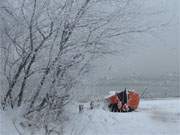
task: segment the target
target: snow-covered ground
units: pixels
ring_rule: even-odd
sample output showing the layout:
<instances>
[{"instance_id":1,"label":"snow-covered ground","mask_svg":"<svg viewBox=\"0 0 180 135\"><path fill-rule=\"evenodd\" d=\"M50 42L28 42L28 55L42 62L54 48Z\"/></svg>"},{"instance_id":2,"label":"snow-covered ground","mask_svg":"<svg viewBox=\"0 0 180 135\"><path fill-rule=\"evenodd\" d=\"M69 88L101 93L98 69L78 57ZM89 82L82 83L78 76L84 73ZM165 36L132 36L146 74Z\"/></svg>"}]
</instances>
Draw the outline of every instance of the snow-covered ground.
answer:
<instances>
[{"instance_id":1,"label":"snow-covered ground","mask_svg":"<svg viewBox=\"0 0 180 135\"><path fill-rule=\"evenodd\" d=\"M136 112L128 113L116 113L108 112L107 110L103 110L102 107L92 110L85 110L82 114L74 113L71 118L70 123L68 120L65 131L66 135L179 135L180 133L180 99L170 99L166 100L148 100L150 101L145 100L141 101L139 108Z\"/></svg>"},{"instance_id":2,"label":"snow-covered ground","mask_svg":"<svg viewBox=\"0 0 180 135\"><path fill-rule=\"evenodd\" d=\"M109 110L104 109L102 103L97 107L93 110L89 110L88 108L85 108L84 112L80 113L78 111L78 104L74 103L69 109L70 113L66 114L70 117L65 123L64 134L67 135L179 135L180 131L180 99L176 98L177 99L170 99L148 100L141 100L139 108L137 111L130 113L114 113L107 111ZM18 132L14 124L13 125L14 118L10 115L4 112L0 111L0 135L18 135Z\"/></svg>"}]
</instances>

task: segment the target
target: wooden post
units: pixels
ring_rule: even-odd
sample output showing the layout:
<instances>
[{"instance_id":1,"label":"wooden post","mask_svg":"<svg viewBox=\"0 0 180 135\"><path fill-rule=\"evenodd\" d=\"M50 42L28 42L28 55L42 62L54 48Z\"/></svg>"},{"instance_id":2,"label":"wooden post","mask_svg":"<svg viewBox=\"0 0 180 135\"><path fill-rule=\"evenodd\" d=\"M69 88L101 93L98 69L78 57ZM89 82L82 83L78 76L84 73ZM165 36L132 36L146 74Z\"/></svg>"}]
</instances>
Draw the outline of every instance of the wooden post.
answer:
<instances>
[{"instance_id":1,"label":"wooden post","mask_svg":"<svg viewBox=\"0 0 180 135\"><path fill-rule=\"evenodd\" d=\"M84 106L83 105L79 105L79 113L83 112L84 108Z\"/></svg>"}]
</instances>

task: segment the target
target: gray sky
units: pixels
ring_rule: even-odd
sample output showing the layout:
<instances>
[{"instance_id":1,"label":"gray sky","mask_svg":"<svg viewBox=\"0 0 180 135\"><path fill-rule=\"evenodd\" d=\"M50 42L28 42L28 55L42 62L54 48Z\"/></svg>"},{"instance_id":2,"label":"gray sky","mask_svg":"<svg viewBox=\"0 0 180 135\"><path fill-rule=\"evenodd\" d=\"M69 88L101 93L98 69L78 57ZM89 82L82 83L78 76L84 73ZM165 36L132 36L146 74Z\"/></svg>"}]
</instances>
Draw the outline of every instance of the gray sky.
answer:
<instances>
[{"instance_id":1,"label":"gray sky","mask_svg":"<svg viewBox=\"0 0 180 135\"><path fill-rule=\"evenodd\" d=\"M165 28L160 28L149 34L136 35L137 38L129 39L130 44L135 45L127 51L125 55L118 54L114 56L107 56L96 61L96 67L92 73L91 72L91 77L96 79L101 78L104 76L113 77L119 77L130 76L135 73L135 74L143 76L153 76L155 77L163 74L172 73L179 73L179 66L180 56L178 56L180 49L180 39L179 41L180 33L180 26L179 22L180 14L180 0L149 0L146 4L150 3L157 8L158 6L163 8L166 12L164 16L159 16L159 19L166 21L171 19L170 25Z\"/></svg>"}]
</instances>

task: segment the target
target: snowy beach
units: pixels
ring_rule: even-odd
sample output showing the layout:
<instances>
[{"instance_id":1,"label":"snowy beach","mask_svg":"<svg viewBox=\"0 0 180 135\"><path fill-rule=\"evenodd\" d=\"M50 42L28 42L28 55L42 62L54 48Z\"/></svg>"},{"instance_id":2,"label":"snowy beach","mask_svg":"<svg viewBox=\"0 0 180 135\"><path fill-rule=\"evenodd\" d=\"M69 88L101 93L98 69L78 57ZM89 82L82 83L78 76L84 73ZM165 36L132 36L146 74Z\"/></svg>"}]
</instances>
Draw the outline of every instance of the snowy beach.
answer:
<instances>
[{"instance_id":1,"label":"snowy beach","mask_svg":"<svg viewBox=\"0 0 180 135\"><path fill-rule=\"evenodd\" d=\"M117 113L109 112L105 107L101 101L97 107L93 110L88 110L88 105L86 102L87 108L81 113L78 112L78 104L74 103L73 105L68 107L70 112L66 115L70 116L68 120L65 123L64 135L120 135L118 134L124 135L178 135L180 132L180 98L173 98L171 99L144 100L141 101L139 107L135 112L129 113ZM1 135L19 135L13 123L13 119L15 120L17 118L14 118L9 114L9 116L2 111L0 113L1 120L0 118ZM19 131L26 134L22 135L30 135L26 130L19 126ZM43 132L39 132L35 135L43 135Z\"/></svg>"}]
</instances>

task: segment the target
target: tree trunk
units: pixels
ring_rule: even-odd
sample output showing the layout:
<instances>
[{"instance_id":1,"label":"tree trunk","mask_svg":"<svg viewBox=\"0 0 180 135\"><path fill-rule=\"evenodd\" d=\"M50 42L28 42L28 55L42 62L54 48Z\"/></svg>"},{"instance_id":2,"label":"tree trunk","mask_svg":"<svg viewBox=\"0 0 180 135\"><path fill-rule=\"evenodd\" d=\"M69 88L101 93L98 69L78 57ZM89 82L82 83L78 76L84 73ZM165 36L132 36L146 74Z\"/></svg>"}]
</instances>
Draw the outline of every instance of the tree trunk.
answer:
<instances>
[{"instance_id":1,"label":"tree trunk","mask_svg":"<svg viewBox=\"0 0 180 135\"><path fill-rule=\"evenodd\" d=\"M21 106L23 95L26 83L30 70L33 63L36 57L36 54L34 54L29 64L27 69L26 70L23 80L21 87L20 92L18 95L19 100L18 101L18 107Z\"/></svg>"},{"instance_id":2,"label":"tree trunk","mask_svg":"<svg viewBox=\"0 0 180 135\"><path fill-rule=\"evenodd\" d=\"M30 111L34 105L35 102L37 98L38 97L42 87L43 86L47 76L49 74L50 70L50 68L46 68L46 71L44 73L39 85L36 91L36 92L33 97L30 104L29 109Z\"/></svg>"},{"instance_id":3,"label":"tree trunk","mask_svg":"<svg viewBox=\"0 0 180 135\"><path fill-rule=\"evenodd\" d=\"M29 58L31 54L30 52L27 57L26 57L24 61L22 61L18 69L18 70L14 76L13 81L12 79L12 84L11 82L8 90L4 98L4 99L5 105L9 96L10 99L11 104L13 104L12 101L12 94L11 94L14 87L17 81L17 80L19 77L22 71L22 70L25 66L26 65Z\"/></svg>"}]
</instances>

